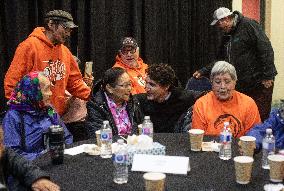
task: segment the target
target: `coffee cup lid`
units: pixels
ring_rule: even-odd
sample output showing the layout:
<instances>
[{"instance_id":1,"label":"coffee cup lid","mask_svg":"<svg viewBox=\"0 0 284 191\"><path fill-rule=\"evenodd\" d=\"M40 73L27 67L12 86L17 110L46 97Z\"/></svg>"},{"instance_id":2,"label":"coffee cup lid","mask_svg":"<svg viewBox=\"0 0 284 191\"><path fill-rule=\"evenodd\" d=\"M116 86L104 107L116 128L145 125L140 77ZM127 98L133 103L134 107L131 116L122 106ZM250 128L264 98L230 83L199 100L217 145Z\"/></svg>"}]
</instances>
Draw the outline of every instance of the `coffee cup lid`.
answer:
<instances>
[{"instance_id":1,"label":"coffee cup lid","mask_svg":"<svg viewBox=\"0 0 284 191\"><path fill-rule=\"evenodd\" d=\"M155 180L153 181L157 180L160 180L165 179L166 175L164 173L152 172L147 172L149 173L145 173L143 176L144 179L149 180Z\"/></svg>"},{"instance_id":2,"label":"coffee cup lid","mask_svg":"<svg viewBox=\"0 0 284 191\"><path fill-rule=\"evenodd\" d=\"M234 161L240 163L250 163L254 161L255 160L251 157L247 156L236 156L238 157L234 157Z\"/></svg>"}]
</instances>

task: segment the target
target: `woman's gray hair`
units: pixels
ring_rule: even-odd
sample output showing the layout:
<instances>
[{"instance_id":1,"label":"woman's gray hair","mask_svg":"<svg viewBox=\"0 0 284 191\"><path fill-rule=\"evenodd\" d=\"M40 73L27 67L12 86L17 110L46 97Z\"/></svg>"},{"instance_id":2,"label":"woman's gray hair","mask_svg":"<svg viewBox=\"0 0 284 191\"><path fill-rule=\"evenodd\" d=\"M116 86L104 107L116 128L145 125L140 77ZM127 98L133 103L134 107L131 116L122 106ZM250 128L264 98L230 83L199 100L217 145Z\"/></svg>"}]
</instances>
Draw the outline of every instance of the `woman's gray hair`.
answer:
<instances>
[{"instance_id":1,"label":"woman's gray hair","mask_svg":"<svg viewBox=\"0 0 284 191\"><path fill-rule=\"evenodd\" d=\"M237 81L237 76L236 71L234 66L229 63L225 61L217 61L214 65L211 71L211 73L210 78L212 82L213 79L216 75L228 73L234 81Z\"/></svg>"}]
</instances>

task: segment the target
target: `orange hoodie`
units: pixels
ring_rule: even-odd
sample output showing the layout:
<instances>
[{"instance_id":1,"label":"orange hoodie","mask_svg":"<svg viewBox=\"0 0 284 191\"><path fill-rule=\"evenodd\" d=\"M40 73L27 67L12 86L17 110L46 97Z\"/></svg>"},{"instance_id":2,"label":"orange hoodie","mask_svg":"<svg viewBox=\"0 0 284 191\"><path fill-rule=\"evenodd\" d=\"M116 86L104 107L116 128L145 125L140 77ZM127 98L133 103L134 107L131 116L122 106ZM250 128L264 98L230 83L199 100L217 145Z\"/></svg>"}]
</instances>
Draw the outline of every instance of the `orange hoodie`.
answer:
<instances>
[{"instance_id":1,"label":"orange hoodie","mask_svg":"<svg viewBox=\"0 0 284 191\"><path fill-rule=\"evenodd\" d=\"M133 96L134 94L145 93L145 80L146 76L145 71L148 67L148 65L144 63L142 59L139 57L137 61L138 65L139 65L138 68L133 68L123 63L122 59L121 59L118 54L116 57L116 62L113 67L119 67L125 69L129 75L133 86L132 91Z\"/></svg>"},{"instance_id":2,"label":"orange hoodie","mask_svg":"<svg viewBox=\"0 0 284 191\"><path fill-rule=\"evenodd\" d=\"M212 91L198 99L194 105L193 111L192 122L192 128L204 129L205 135L209 135L218 136L223 128L225 120L231 124L229 126L232 131L234 137L238 137L245 135L246 132L255 125L261 122L259 112L257 106L252 98L241 93L236 91L233 92L233 96L231 100L223 102L219 101Z\"/></svg>"},{"instance_id":3,"label":"orange hoodie","mask_svg":"<svg viewBox=\"0 0 284 191\"><path fill-rule=\"evenodd\" d=\"M43 71L52 83L51 90L52 91L51 102L58 113L61 115L65 112L66 107L65 98L65 89L74 96L84 100L88 100L91 90L82 80L82 76L78 67L71 53L67 47L62 44L55 45L45 36L43 27L36 27L27 39L20 43L16 50L13 60L5 76L4 83L5 96L9 99L11 93L19 80L26 74L32 71Z\"/></svg>"}]
</instances>

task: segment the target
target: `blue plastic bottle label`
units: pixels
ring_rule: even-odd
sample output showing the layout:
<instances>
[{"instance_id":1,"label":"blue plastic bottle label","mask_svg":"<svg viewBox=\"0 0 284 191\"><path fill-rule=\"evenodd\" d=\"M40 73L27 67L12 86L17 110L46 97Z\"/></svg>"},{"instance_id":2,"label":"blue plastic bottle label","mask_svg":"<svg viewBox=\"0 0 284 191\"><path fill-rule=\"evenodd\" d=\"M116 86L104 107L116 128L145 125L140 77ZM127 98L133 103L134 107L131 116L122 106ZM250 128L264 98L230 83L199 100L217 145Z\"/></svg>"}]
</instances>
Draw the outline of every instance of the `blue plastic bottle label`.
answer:
<instances>
[{"instance_id":1,"label":"blue plastic bottle label","mask_svg":"<svg viewBox=\"0 0 284 191\"><path fill-rule=\"evenodd\" d=\"M269 151L273 151L274 149L274 144L265 142L263 144L263 148Z\"/></svg>"},{"instance_id":2,"label":"blue plastic bottle label","mask_svg":"<svg viewBox=\"0 0 284 191\"><path fill-rule=\"evenodd\" d=\"M101 140L106 141L112 139L112 134L107 132L103 132L102 134L101 132Z\"/></svg>"},{"instance_id":3,"label":"blue plastic bottle label","mask_svg":"<svg viewBox=\"0 0 284 191\"><path fill-rule=\"evenodd\" d=\"M231 135L227 135L226 138L226 142L230 142L231 140Z\"/></svg>"},{"instance_id":4,"label":"blue plastic bottle label","mask_svg":"<svg viewBox=\"0 0 284 191\"><path fill-rule=\"evenodd\" d=\"M146 135L150 135L150 128L143 128L142 130L142 134Z\"/></svg>"},{"instance_id":5,"label":"blue plastic bottle label","mask_svg":"<svg viewBox=\"0 0 284 191\"><path fill-rule=\"evenodd\" d=\"M127 159L127 156L126 155L116 154L114 158L114 160L115 162L120 164L125 163L126 163Z\"/></svg>"},{"instance_id":6,"label":"blue plastic bottle label","mask_svg":"<svg viewBox=\"0 0 284 191\"><path fill-rule=\"evenodd\" d=\"M224 134L221 134L220 137L220 143L225 142L225 138Z\"/></svg>"}]
</instances>

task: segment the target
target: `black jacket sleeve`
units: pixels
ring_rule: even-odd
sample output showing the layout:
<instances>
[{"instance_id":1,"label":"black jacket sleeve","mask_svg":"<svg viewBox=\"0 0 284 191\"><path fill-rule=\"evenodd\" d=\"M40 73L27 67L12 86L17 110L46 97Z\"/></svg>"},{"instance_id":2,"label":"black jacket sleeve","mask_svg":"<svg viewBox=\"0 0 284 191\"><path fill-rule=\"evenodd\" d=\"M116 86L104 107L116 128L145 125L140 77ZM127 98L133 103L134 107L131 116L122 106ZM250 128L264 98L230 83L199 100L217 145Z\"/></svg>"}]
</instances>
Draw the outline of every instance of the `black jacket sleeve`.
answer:
<instances>
[{"instance_id":1,"label":"black jacket sleeve","mask_svg":"<svg viewBox=\"0 0 284 191\"><path fill-rule=\"evenodd\" d=\"M145 112L146 114L147 112L145 108L148 106L147 95L146 93L142 93L138 94L132 96L136 99L137 99L140 105L140 109L139 107L140 111L144 114L142 115L144 116ZM143 122L144 117L143 117L143 119L142 120Z\"/></svg>"},{"instance_id":2,"label":"black jacket sleeve","mask_svg":"<svg viewBox=\"0 0 284 191\"><path fill-rule=\"evenodd\" d=\"M96 104L92 101L88 101L90 102L87 102L87 111L86 126L86 130L87 128L89 138L96 138L96 134L95 132L100 129L101 129L102 123L103 125L103 120L106 119L105 112L102 112L100 111L104 109L102 108L100 108L100 106Z\"/></svg>"},{"instance_id":3,"label":"black jacket sleeve","mask_svg":"<svg viewBox=\"0 0 284 191\"><path fill-rule=\"evenodd\" d=\"M27 160L13 151L12 149L6 148L3 160L5 165L4 168L4 172L6 176L12 175L15 180L15 184L18 180L21 186L22 185L28 188L30 188L32 184L32 183L41 178L45 178L49 179L49 176L38 167Z\"/></svg>"},{"instance_id":4,"label":"black jacket sleeve","mask_svg":"<svg viewBox=\"0 0 284 191\"><path fill-rule=\"evenodd\" d=\"M253 21L251 21L250 23L249 21L247 28L248 28L248 32L252 39L254 39L256 47L258 58L259 65L259 69L262 74L262 79L274 79L274 77L277 73L274 63L274 52L270 41L261 27L257 22Z\"/></svg>"}]
</instances>

